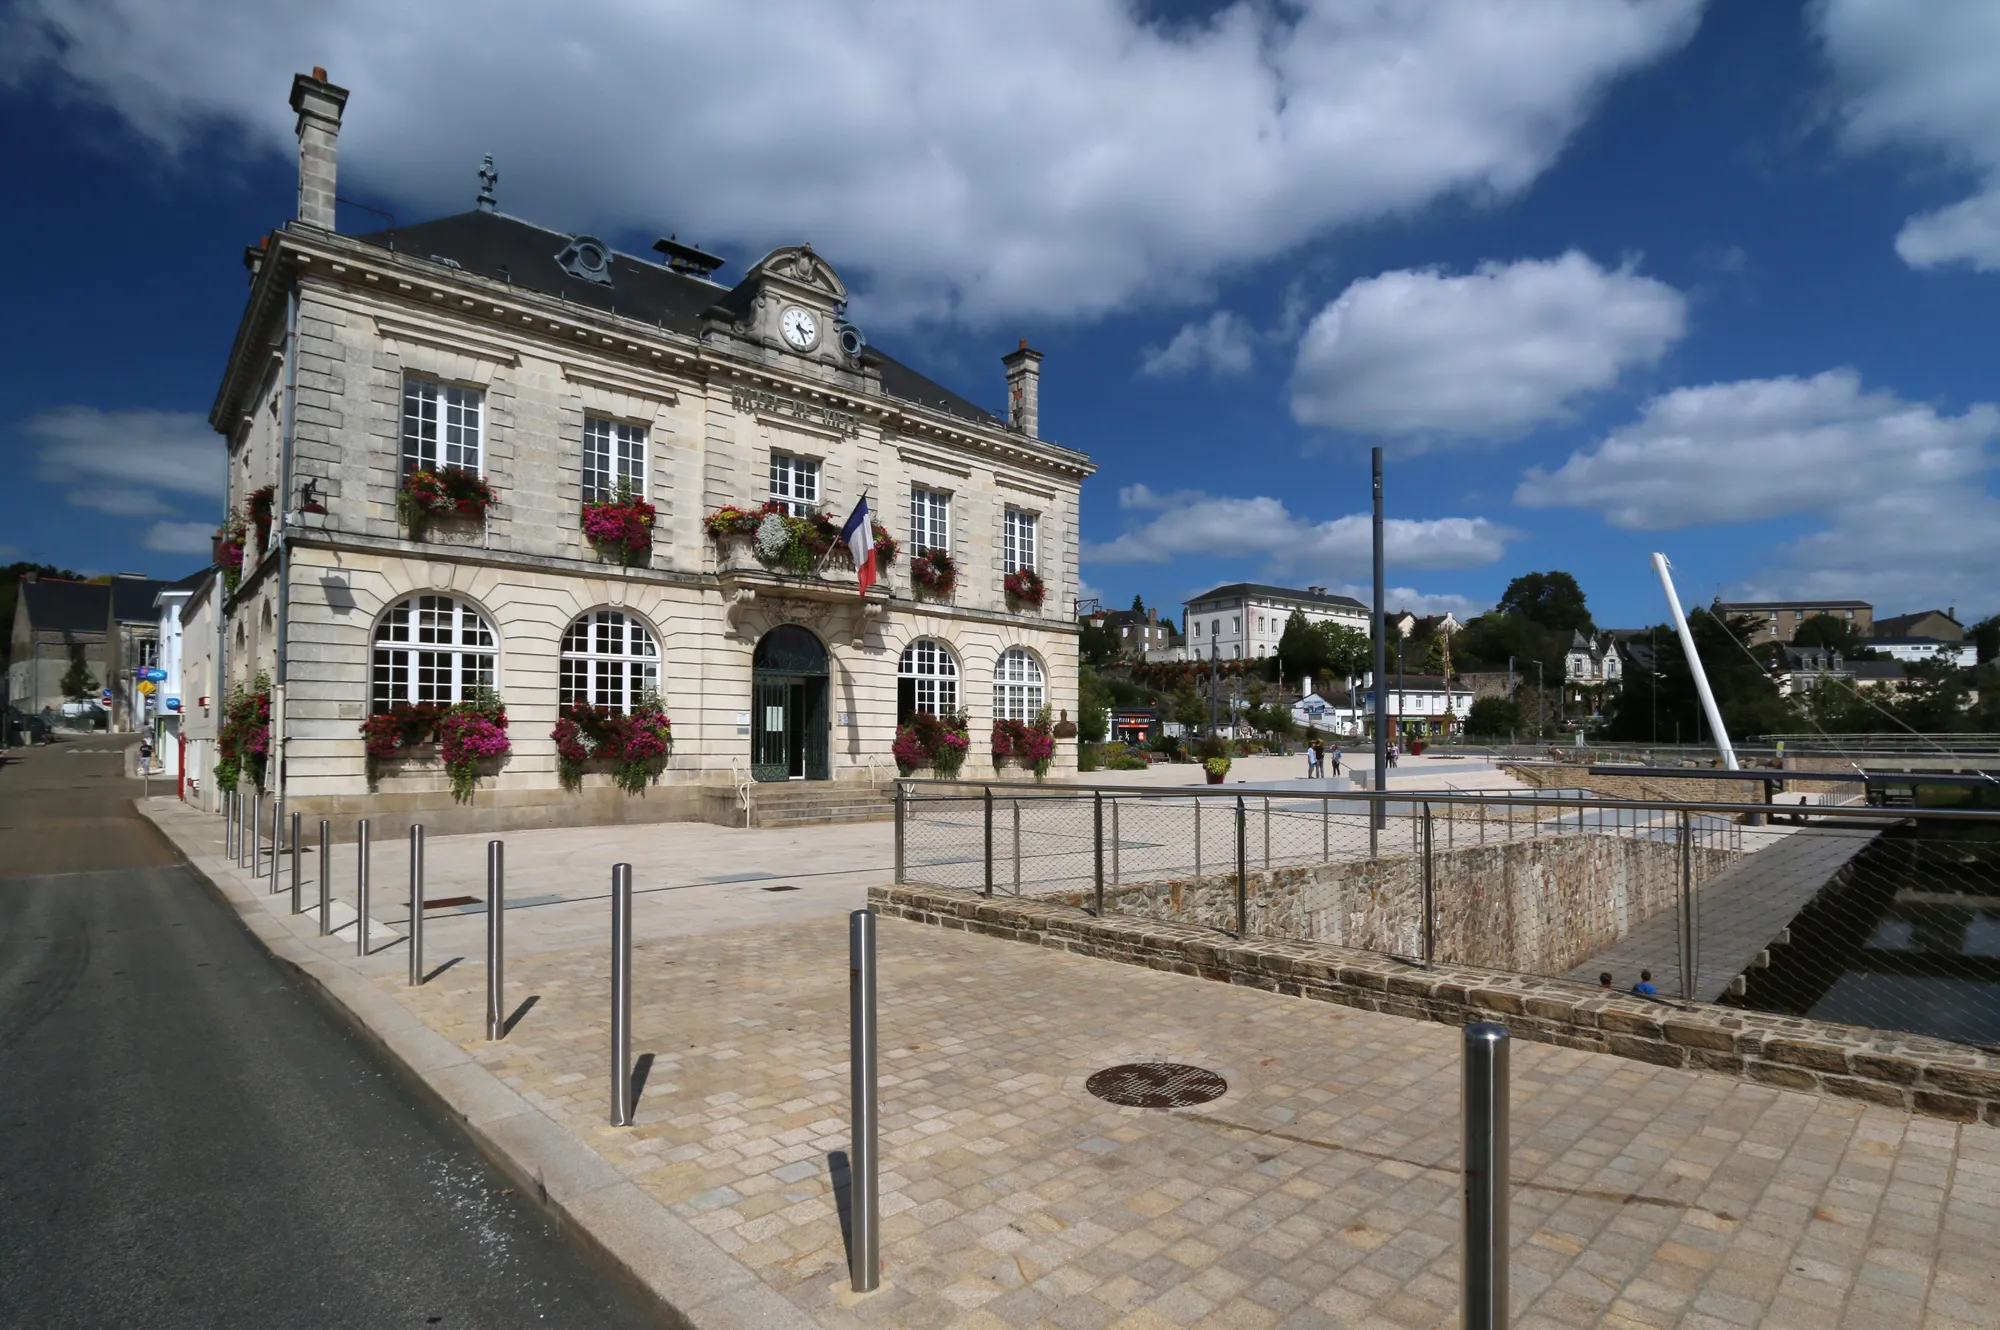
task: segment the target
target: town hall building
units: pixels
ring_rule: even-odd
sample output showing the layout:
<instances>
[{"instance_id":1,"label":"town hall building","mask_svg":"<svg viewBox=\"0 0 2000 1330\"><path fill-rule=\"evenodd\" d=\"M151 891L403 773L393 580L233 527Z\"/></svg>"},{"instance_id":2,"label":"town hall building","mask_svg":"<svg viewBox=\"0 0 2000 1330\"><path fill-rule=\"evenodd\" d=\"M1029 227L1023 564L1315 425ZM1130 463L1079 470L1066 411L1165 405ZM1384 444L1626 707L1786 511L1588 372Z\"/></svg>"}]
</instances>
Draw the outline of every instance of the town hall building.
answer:
<instances>
[{"instance_id":1,"label":"town hall building","mask_svg":"<svg viewBox=\"0 0 2000 1330\"><path fill-rule=\"evenodd\" d=\"M417 819L444 830L689 817L739 823L761 790L891 778L898 725L919 710L968 720L967 775L991 775L993 723L1076 714L1078 504L1090 460L1039 435L1039 355L1024 342L1003 357L1008 408L1000 418L876 349L847 318L847 286L809 243L768 253L732 284L716 278L725 261L670 238L644 259L500 212L490 161L473 211L360 236L335 231L335 162L346 93L317 70L293 82L300 148L298 216L246 253L252 291L210 419L229 442L229 522L218 545L241 544L241 566L221 613L221 676L237 689L268 677L274 754L267 783L307 816L376 816L385 832ZM363 724L476 698L504 703L508 753L482 759L470 802L454 800L438 753L423 745L371 756ZM609 772L560 760L558 708L581 703L617 716L655 699L671 721L671 755L639 794L617 789ZM865 496L879 580L865 589L838 529ZM1074 771L1074 741L1057 739L1052 770Z\"/></svg>"}]
</instances>

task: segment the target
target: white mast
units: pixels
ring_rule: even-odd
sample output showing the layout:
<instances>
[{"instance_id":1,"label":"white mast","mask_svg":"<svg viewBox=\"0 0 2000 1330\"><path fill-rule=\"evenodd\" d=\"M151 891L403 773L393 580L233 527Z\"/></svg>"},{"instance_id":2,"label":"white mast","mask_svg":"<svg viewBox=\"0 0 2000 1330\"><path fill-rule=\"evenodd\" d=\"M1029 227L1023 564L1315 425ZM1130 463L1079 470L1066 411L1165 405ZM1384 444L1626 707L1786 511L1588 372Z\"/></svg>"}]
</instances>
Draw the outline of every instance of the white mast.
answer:
<instances>
[{"instance_id":1,"label":"white mast","mask_svg":"<svg viewBox=\"0 0 2000 1330\"><path fill-rule=\"evenodd\" d=\"M1738 764L1695 645L1690 629L1669 573L1669 562L1664 554L1655 552L1651 557L1669 604L1674 622L1691 669L1698 695L1715 737L1726 769L1733 771L1738 769Z\"/></svg>"}]
</instances>

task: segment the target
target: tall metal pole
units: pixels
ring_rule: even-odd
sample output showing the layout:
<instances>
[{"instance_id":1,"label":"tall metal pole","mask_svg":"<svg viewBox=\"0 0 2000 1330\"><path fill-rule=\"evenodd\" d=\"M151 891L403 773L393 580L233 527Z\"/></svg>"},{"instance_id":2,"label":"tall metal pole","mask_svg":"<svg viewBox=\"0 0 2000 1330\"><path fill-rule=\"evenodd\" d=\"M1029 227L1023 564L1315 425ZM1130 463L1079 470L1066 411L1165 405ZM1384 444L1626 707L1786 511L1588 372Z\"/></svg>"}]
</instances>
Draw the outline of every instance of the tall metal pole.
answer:
<instances>
[{"instance_id":1,"label":"tall metal pole","mask_svg":"<svg viewBox=\"0 0 2000 1330\"><path fill-rule=\"evenodd\" d=\"M290 913L295 915L301 912L301 892L302 888L301 865L302 815L295 811L291 815L289 844L291 861L290 866Z\"/></svg>"},{"instance_id":2,"label":"tall metal pole","mask_svg":"<svg viewBox=\"0 0 2000 1330\"><path fill-rule=\"evenodd\" d=\"M1013 839L1012 844L1013 892L1017 897L1021 894L1022 882L1022 854L1020 804L1018 798L1010 801L1011 806Z\"/></svg>"},{"instance_id":3,"label":"tall metal pole","mask_svg":"<svg viewBox=\"0 0 2000 1330\"><path fill-rule=\"evenodd\" d=\"M983 894L989 898L993 895L994 881L993 800L992 789L988 786L984 788L982 801L983 807Z\"/></svg>"},{"instance_id":4,"label":"tall metal pole","mask_svg":"<svg viewBox=\"0 0 2000 1330\"><path fill-rule=\"evenodd\" d=\"M496 838L488 843L488 926L487 949L488 983L487 1037L496 1042L505 1035L505 1013L503 1007L504 981L504 843Z\"/></svg>"},{"instance_id":5,"label":"tall metal pole","mask_svg":"<svg viewBox=\"0 0 2000 1330\"><path fill-rule=\"evenodd\" d=\"M1680 810L1678 831L1680 903L1680 920L1679 937L1683 1001L1690 1003L1695 1001L1696 942L1697 938L1692 885L1692 829L1689 812Z\"/></svg>"},{"instance_id":6,"label":"tall metal pole","mask_svg":"<svg viewBox=\"0 0 2000 1330\"><path fill-rule=\"evenodd\" d=\"M1219 650L1217 642L1219 619L1211 619L1211 684L1210 691L1211 709L1210 736L1214 736L1218 727L1219 678Z\"/></svg>"},{"instance_id":7,"label":"tall metal pole","mask_svg":"<svg viewBox=\"0 0 2000 1330\"><path fill-rule=\"evenodd\" d=\"M1104 884L1105 880L1103 800L1101 791L1095 791L1093 797L1094 827L1093 831L1094 851L1094 891L1096 915L1102 919L1104 912Z\"/></svg>"},{"instance_id":8,"label":"tall metal pole","mask_svg":"<svg viewBox=\"0 0 2000 1330\"><path fill-rule=\"evenodd\" d=\"M318 895L318 926L320 936L327 936L330 927L331 886L330 881L330 823L328 819L320 819L316 871Z\"/></svg>"},{"instance_id":9,"label":"tall metal pole","mask_svg":"<svg viewBox=\"0 0 2000 1330\"><path fill-rule=\"evenodd\" d=\"M873 1292L879 1284L878 1113L876 1077L877 1052L876 1019L875 915L870 909L850 914L850 1012L851 1138L849 1155L851 1232L850 1269L852 1290L859 1293Z\"/></svg>"},{"instance_id":10,"label":"tall metal pole","mask_svg":"<svg viewBox=\"0 0 2000 1330\"><path fill-rule=\"evenodd\" d=\"M1422 956L1424 966L1429 969L1434 965L1435 943L1434 827L1432 805L1427 801L1422 808L1422 904L1423 911Z\"/></svg>"},{"instance_id":11,"label":"tall metal pole","mask_svg":"<svg viewBox=\"0 0 2000 1330\"><path fill-rule=\"evenodd\" d=\"M1482 1022L1465 1026L1462 1038L1463 1190L1462 1291L1462 1330L1506 1330L1509 1323L1508 1233L1510 1160L1509 1032L1500 1025Z\"/></svg>"},{"instance_id":12,"label":"tall metal pole","mask_svg":"<svg viewBox=\"0 0 2000 1330\"><path fill-rule=\"evenodd\" d=\"M1115 797L1110 801L1111 815L1111 835L1110 839L1112 863L1111 880L1114 885L1122 882L1122 873L1120 821L1119 804Z\"/></svg>"},{"instance_id":13,"label":"tall metal pole","mask_svg":"<svg viewBox=\"0 0 2000 1330\"><path fill-rule=\"evenodd\" d=\"M907 803L907 786L899 779L895 784L895 805L894 882L899 883L904 882Z\"/></svg>"},{"instance_id":14,"label":"tall metal pole","mask_svg":"<svg viewBox=\"0 0 2000 1330\"><path fill-rule=\"evenodd\" d=\"M410 948L408 982L410 986L421 986L424 981L424 857L425 835L422 824L413 824L410 829L409 897L410 905L409 941Z\"/></svg>"},{"instance_id":15,"label":"tall metal pole","mask_svg":"<svg viewBox=\"0 0 2000 1330\"><path fill-rule=\"evenodd\" d=\"M1375 731L1374 756L1374 788L1378 793L1385 788L1387 768L1387 713L1386 678L1383 449L1378 446L1371 449L1373 501L1372 543L1373 557L1373 599L1372 616ZM1373 804L1372 829L1378 830L1386 825L1386 805L1378 798Z\"/></svg>"},{"instance_id":16,"label":"tall metal pole","mask_svg":"<svg viewBox=\"0 0 2000 1330\"><path fill-rule=\"evenodd\" d=\"M368 956L368 931L370 900L370 832L368 819L361 819L358 824L357 847L357 911L356 936L357 956Z\"/></svg>"},{"instance_id":17,"label":"tall metal pole","mask_svg":"<svg viewBox=\"0 0 2000 1330\"><path fill-rule=\"evenodd\" d=\"M633 1123L631 1036L631 898L631 864L620 862L612 868L611 961L611 1126L629 1126Z\"/></svg>"},{"instance_id":18,"label":"tall metal pole","mask_svg":"<svg viewBox=\"0 0 2000 1330\"><path fill-rule=\"evenodd\" d=\"M1674 623L1688 661L1700 700L1726 770L1738 770L1737 760L1670 575L1668 560L1663 553L1652 554L1652 562L1668 600Z\"/></svg>"},{"instance_id":19,"label":"tall metal pole","mask_svg":"<svg viewBox=\"0 0 2000 1330\"><path fill-rule=\"evenodd\" d=\"M1238 795L1236 801L1235 831L1236 835L1236 897L1237 933L1239 937L1247 936L1247 810L1243 796Z\"/></svg>"}]
</instances>

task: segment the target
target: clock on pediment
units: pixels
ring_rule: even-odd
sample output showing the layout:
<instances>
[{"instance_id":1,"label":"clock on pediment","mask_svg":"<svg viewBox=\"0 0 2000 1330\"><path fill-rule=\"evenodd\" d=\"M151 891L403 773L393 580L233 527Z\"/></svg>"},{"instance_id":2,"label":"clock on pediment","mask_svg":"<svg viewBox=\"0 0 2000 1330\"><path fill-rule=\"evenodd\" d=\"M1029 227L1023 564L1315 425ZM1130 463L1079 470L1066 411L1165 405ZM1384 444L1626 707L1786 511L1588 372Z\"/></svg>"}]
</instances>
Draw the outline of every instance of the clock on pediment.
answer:
<instances>
[{"instance_id":1,"label":"clock on pediment","mask_svg":"<svg viewBox=\"0 0 2000 1330\"><path fill-rule=\"evenodd\" d=\"M756 336L796 354L820 358L840 355L840 340L834 336L837 314L847 301L847 287L829 265L808 244L778 249L767 255L746 274L743 285L752 287L750 329Z\"/></svg>"}]
</instances>

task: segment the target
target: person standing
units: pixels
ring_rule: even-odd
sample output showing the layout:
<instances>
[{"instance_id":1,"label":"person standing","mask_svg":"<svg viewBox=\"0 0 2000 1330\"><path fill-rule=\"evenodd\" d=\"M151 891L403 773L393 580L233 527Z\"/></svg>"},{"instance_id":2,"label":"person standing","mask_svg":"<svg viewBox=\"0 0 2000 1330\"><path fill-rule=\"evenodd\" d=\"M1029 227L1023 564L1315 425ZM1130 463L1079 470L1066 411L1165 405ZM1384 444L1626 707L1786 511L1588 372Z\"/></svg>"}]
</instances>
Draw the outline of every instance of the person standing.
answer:
<instances>
[{"instance_id":1,"label":"person standing","mask_svg":"<svg viewBox=\"0 0 2000 1330\"><path fill-rule=\"evenodd\" d=\"M1341 773L1342 749L1337 743L1332 750L1332 773L1333 777L1339 777Z\"/></svg>"}]
</instances>

